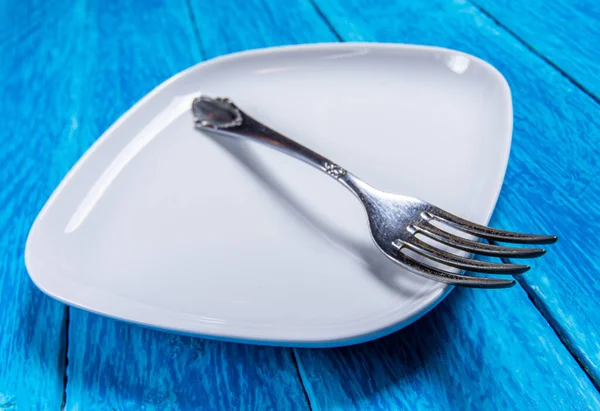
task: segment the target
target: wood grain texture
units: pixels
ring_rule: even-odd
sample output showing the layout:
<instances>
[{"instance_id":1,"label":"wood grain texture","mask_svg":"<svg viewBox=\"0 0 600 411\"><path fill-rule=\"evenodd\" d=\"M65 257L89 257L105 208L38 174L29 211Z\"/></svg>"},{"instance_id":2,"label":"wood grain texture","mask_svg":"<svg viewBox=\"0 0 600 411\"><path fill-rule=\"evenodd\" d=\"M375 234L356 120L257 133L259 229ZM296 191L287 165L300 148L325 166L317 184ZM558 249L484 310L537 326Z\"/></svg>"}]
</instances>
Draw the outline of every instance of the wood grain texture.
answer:
<instances>
[{"instance_id":1,"label":"wood grain texture","mask_svg":"<svg viewBox=\"0 0 600 411\"><path fill-rule=\"evenodd\" d=\"M529 0L525 3L514 0L471 0L474 3L542 55L558 67L588 91L600 99L600 74L597 69L600 61L600 48L598 44L600 37L600 2L595 0L559 1Z\"/></svg>"},{"instance_id":2,"label":"wood grain texture","mask_svg":"<svg viewBox=\"0 0 600 411\"><path fill-rule=\"evenodd\" d=\"M319 1L319 6L344 39L415 43L450 47L474 54L490 62L504 74L512 89L514 109L514 129L512 150L504 186L491 225L517 231L546 232L558 235L561 239L544 258L532 262L533 270L522 277L524 286L597 383L600 387L600 324L598 296L600 292L600 252L596 235L600 230L600 193L598 161L600 157L600 106L559 72L527 49L522 43L498 26L475 7L462 1L396 2L375 6L366 1L357 0L352 2Z\"/></svg>"},{"instance_id":3,"label":"wood grain texture","mask_svg":"<svg viewBox=\"0 0 600 411\"><path fill-rule=\"evenodd\" d=\"M600 252L596 235L600 229L600 186L598 182L600 158L600 108L562 79L557 83L569 93L556 93L550 90L523 104L534 104L529 113L523 109L521 121L515 124L524 144L513 155L513 162L506 179L505 190L494 219L496 224L557 232L562 238L556 254L540 263L540 275L525 278L524 286L534 294L537 303L600 386L600 319L598 315L600 287ZM491 2L486 0L476 0L475 2L598 98L600 94L600 76L597 69L600 58L600 3L591 1L540 2L536 0L520 4L510 1ZM532 135L543 135L546 141L542 153L525 146ZM516 211L533 207L538 211L531 216ZM560 174L553 173L557 163L566 165ZM562 154L552 154L556 146L566 146ZM533 191L527 181L536 181L540 188ZM533 124L532 119L537 117L539 124ZM532 163L540 166L532 169Z\"/></svg>"},{"instance_id":4,"label":"wood grain texture","mask_svg":"<svg viewBox=\"0 0 600 411\"><path fill-rule=\"evenodd\" d=\"M68 410L161 410L291 409L308 409L291 350L238 345L176 336L114 321L73 308L70 315L66 406ZM79 101L78 127L69 146L65 145L60 157L61 167L72 164L114 120L147 92L167 78L201 59L193 27L185 3L177 0L155 0L126 3L94 1L80 1L79 6L83 7L80 17L86 28L80 40L88 51L79 72L84 80L78 93Z\"/></svg>"},{"instance_id":5,"label":"wood grain texture","mask_svg":"<svg viewBox=\"0 0 600 411\"><path fill-rule=\"evenodd\" d=\"M62 144L70 138L75 103L73 96L77 85L75 55L81 50L77 38L83 29L73 17L77 14L68 1L0 2L0 112L2 116L0 131L0 388L0 410L59 410L62 402L66 329L64 322L65 306L43 295L29 280L24 264L24 247L30 226L47 197L59 180L53 166L54 158Z\"/></svg>"},{"instance_id":6,"label":"wood grain texture","mask_svg":"<svg viewBox=\"0 0 600 411\"><path fill-rule=\"evenodd\" d=\"M294 44L328 42L338 42L337 38L317 12L309 0L291 0L284 2L276 2L265 0L240 1L230 0L219 1L215 0L190 0L191 7L198 30L202 49L206 58L211 58L219 55L259 48Z\"/></svg>"},{"instance_id":7,"label":"wood grain texture","mask_svg":"<svg viewBox=\"0 0 600 411\"><path fill-rule=\"evenodd\" d=\"M560 409L569 410L599 409L600 399L596 390L539 313L531 305L524 291L517 286L508 290L487 292L462 289L456 290L434 310L417 322L393 335L357 346L328 350L296 350L304 381L313 409L363 410L368 409L470 410L495 409L526 410Z\"/></svg>"},{"instance_id":8,"label":"wood grain texture","mask_svg":"<svg viewBox=\"0 0 600 411\"><path fill-rule=\"evenodd\" d=\"M292 360L290 350L211 341L167 334L105 319L72 308L69 347L67 410L231 410L254 410L258 409L277 410L304 410L308 408L298 375Z\"/></svg>"},{"instance_id":9,"label":"wood grain texture","mask_svg":"<svg viewBox=\"0 0 600 411\"><path fill-rule=\"evenodd\" d=\"M356 347L326 350L296 350L299 364L313 409L389 409L418 408L431 409L540 408L595 409L598 405L598 392L521 289L516 288L497 292L460 291L432 313L408 329L385 339ZM494 47L508 47L503 56L535 61L542 74L557 73L495 27L476 10L459 4L420 4L395 2L380 8L367 1L355 3L322 1L319 6L344 39L401 42L412 35L415 42L465 47L459 40L464 30L470 38L492 31L496 39L490 46L485 38L470 43L470 51L478 54L494 52ZM294 43L298 30L283 30L294 25L300 10L307 11L300 2L289 2L279 8L259 2L245 2L243 7L232 1L213 2L197 1L192 3L203 49L210 56L246 48ZM303 41L331 41L332 35L320 30L310 36L305 28L301 33ZM246 33L257 26L270 35L253 36ZM315 21L309 27L312 32L321 26ZM201 20L208 12L215 19ZM269 20L265 16L264 7L269 7ZM582 94L572 90L579 99Z\"/></svg>"}]
</instances>

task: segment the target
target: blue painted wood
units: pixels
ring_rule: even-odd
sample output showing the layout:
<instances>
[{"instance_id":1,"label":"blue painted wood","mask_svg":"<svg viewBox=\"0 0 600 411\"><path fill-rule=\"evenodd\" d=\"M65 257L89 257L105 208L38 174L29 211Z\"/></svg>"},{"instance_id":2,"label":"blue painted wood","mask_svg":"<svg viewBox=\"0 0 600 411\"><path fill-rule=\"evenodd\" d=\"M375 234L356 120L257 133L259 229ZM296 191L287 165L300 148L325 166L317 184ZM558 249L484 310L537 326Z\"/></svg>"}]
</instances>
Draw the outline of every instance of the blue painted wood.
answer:
<instances>
[{"instance_id":1,"label":"blue painted wood","mask_svg":"<svg viewBox=\"0 0 600 411\"><path fill-rule=\"evenodd\" d=\"M598 296L600 291L600 252L596 235L600 230L600 187L598 183L598 160L600 156L600 106L554 68L532 53L520 42L471 5L463 2L400 2L379 6L360 0L350 2L318 1L319 6L344 39L416 43L450 47L472 53L494 64L506 77L512 89L515 121L512 152L504 186L491 225L518 231L551 232L562 238L543 258L532 262L533 270L522 277L523 284L594 379L600 386L600 324Z\"/></svg>"},{"instance_id":2,"label":"blue painted wood","mask_svg":"<svg viewBox=\"0 0 600 411\"><path fill-rule=\"evenodd\" d=\"M556 253L541 262L539 276L527 276L523 284L534 295L537 303L600 386L600 319L597 314L599 307L600 281L597 274L600 270L600 254L597 238L600 227L600 188L598 184L600 149L600 108L561 78L558 83L567 93L554 93L557 82L544 93L536 94L536 100L523 101L530 109L521 111L516 133L524 143L520 150L514 152L503 195L494 219L495 224L533 229L553 230L563 238ZM598 98L600 94L600 76L597 69L600 58L600 3L586 0L581 1L541 2L535 0L519 4L506 0L495 2L476 0L486 10ZM527 142L535 135L543 136L546 141L543 152L525 149ZM532 206L540 209L532 218L516 211ZM526 181L537 181L538 188L533 190ZM558 145L566 148L561 153L552 153ZM556 164L564 165L560 173L554 173ZM537 125L528 118L539 118ZM549 85L539 84L539 89ZM524 96L528 88L523 87Z\"/></svg>"},{"instance_id":3,"label":"blue painted wood","mask_svg":"<svg viewBox=\"0 0 600 411\"><path fill-rule=\"evenodd\" d=\"M600 74L597 69L600 61L600 48L598 44L600 37L600 2L595 0L559 1L529 0L525 2L514 0L471 0L475 4L524 41L597 97L600 98Z\"/></svg>"},{"instance_id":4,"label":"blue painted wood","mask_svg":"<svg viewBox=\"0 0 600 411\"><path fill-rule=\"evenodd\" d=\"M225 410L234 409L305 410L309 408L292 358L291 350L211 341L172 335L106 319L72 308L69 345L67 410L95 410Z\"/></svg>"},{"instance_id":5,"label":"blue painted wood","mask_svg":"<svg viewBox=\"0 0 600 411\"><path fill-rule=\"evenodd\" d=\"M66 406L68 410L160 410L306 409L307 405L291 350L230 344L177 336L121 323L72 308L70 315ZM166 78L202 59L185 2L177 0L154 0L124 3L95 1L79 1L80 17L86 28L85 33L81 33L78 41L88 52L78 71L82 79L78 92L77 129L57 159L62 169L72 164L115 119L146 93Z\"/></svg>"},{"instance_id":6,"label":"blue painted wood","mask_svg":"<svg viewBox=\"0 0 600 411\"><path fill-rule=\"evenodd\" d=\"M212 0L190 0L191 7L198 30L202 49L207 59L224 54L265 47L307 43L330 42L338 42L337 38L320 16L309 0L292 0L284 2L276 2L264 0L241 1L229 0L222 1Z\"/></svg>"},{"instance_id":7,"label":"blue painted wood","mask_svg":"<svg viewBox=\"0 0 600 411\"><path fill-rule=\"evenodd\" d=\"M297 350L298 360L308 395L313 409L365 410L415 409L422 410L476 410L499 409L522 410L594 410L600 408L600 397L596 390L540 314L534 309L522 288L515 287L503 291L455 290L434 310L412 325L390 336L357 346L328 350Z\"/></svg>"},{"instance_id":8,"label":"blue painted wood","mask_svg":"<svg viewBox=\"0 0 600 411\"><path fill-rule=\"evenodd\" d=\"M59 410L63 394L64 354L66 331L64 324L64 306L44 296L29 280L24 265L24 246L29 229L37 213L58 181L54 166L54 159L63 143L69 139L75 105L72 97L76 86L76 55L79 49L77 38L84 28L72 17L78 13L68 1L1 2L0 7L0 111L2 116L0 134L0 410Z\"/></svg>"}]
</instances>

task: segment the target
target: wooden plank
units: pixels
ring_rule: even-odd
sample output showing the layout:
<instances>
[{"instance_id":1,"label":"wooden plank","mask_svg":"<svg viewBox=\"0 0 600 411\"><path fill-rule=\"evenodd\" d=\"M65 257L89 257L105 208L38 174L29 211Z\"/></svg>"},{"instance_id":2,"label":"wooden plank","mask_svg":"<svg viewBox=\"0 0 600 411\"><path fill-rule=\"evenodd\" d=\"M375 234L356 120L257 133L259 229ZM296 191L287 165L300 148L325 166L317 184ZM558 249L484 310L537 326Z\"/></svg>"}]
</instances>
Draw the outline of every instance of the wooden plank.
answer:
<instances>
[{"instance_id":1,"label":"wooden plank","mask_svg":"<svg viewBox=\"0 0 600 411\"><path fill-rule=\"evenodd\" d=\"M427 317L403 332L377 342L341 349L296 351L312 407L316 409L367 409L424 408L455 409L503 406L596 408L599 403L597 390L520 288L498 291L459 291ZM458 47L486 57L499 53L498 59L507 58L501 69L515 76L508 62L519 59L552 79L554 71L497 28L474 8L459 4L397 2L381 7L372 2L336 2L324 0L318 4L345 40L407 41ZM251 47L295 43L295 37L300 31L303 40L312 42L329 41L333 36L319 32L310 37L305 32L293 27L300 10L306 10L299 1L286 3L284 7L257 1L240 3L228 1L214 2L194 1L193 6L203 48L208 56ZM557 91L580 100L586 96L563 85ZM518 87L537 75L534 71L526 79L517 78ZM263 34L257 37L247 33L252 29ZM201 16L209 14L212 19L200 22ZM315 22L309 29L315 30Z\"/></svg>"},{"instance_id":2,"label":"wooden plank","mask_svg":"<svg viewBox=\"0 0 600 411\"><path fill-rule=\"evenodd\" d=\"M72 308L69 347L67 410L166 410L293 409L302 410L308 408L299 378L291 356L291 350L211 341L172 335L110 320Z\"/></svg>"},{"instance_id":3,"label":"wooden plank","mask_svg":"<svg viewBox=\"0 0 600 411\"><path fill-rule=\"evenodd\" d=\"M531 305L524 291L518 287L503 291L455 290L435 309L417 322L395 334L366 344L331 350L297 350L298 362L313 409L361 410L366 409L388 410L394 409L443 410L485 409L553 409L592 410L600 407L600 397L590 381L564 347L540 314Z\"/></svg>"},{"instance_id":4,"label":"wooden plank","mask_svg":"<svg viewBox=\"0 0 600 411\"><path fill-rule=\"evenodd\" d=\"M283 3L264 0L241 1L227 0L223 1L209 0L191 0L191 6L200 36L202 48L206 58L211 58L219 55L264 47L320 42L336 42L337 38L317 12L309 0L293 0Z\"/></svg>"},{"instance_id":5,"label":"wooden plank","mask_svg":"<svg viewBox=\"0 0 600 411\"><path fill-rule=\"evenodd\" d=\"M382 8L359 0L351 2L320 1L319 5L344 39L428 44L449 47L472 53L492 63L505 75L512 89L515 119L512 151L504 186L491 224L511 230L554 233L562 239L543 258L532 262L533 270L522 277L524 285L597 383L600 379L600 318L597 314L597 298L600 288L600 250L597 246L597 234L600 230L600 187L598 183L598 159L600 155L600 106L590 97L473 6L462 2L397 2Z\"/></svg>"},{"instance_id":6,"label":"wooden plank","mask_svg":"<svg viewBox=\"0 0 600 411\"><path fill-rule=\"evenodd\" d=\"M593 0L587 0L571 1L567 0L559 1L530 0L526 2L520 2L516 0L471 0L475 4L487 13L529 45L537 52L544 56L597 98L600 98L600 74L597 69L600 58L600 48L597 43L600 38L600 2Z\"/></svg>"},{"instance_id":7,"label":"wooden plank","mask_svg":"<svg viewBox=\"0 0 600 411\"><path fill-rule=\"evenodd\" d=\"M307 405L291 350L231 344L176 336L115 321L72 308L70 317L66 408L70 410L125 410L156 409L175 410L208 409L306 409ZM74 163L80 154L123 112L147 92L167 78L201 59L185 1L155 0L151 2L121 3L94 1L79 1L86 29L81 41L89 53L80 74L84 79L78 96L80 100L80 118L77 132L59 160L65 165Z\"/></svg>"},{"instance_id":8,"label":"wooden plank","mask_svg":"<svg viewBox=\"0 0 600 411\"><path fill-rule=\"evenodd\" d=\"M66 329L64 322L65 307L43 295L29 280L24 264L24 247L29 228L58 180L54 165L54 157L59 151L62 144L70 138L76 106L72 96L77 85L76 74L81 49L77 38L84 28L75 17L78 12L68 1L38 2L21 2L1 1L0 6L0 111L3 117L0 133L0 409L58 410L62 402Z\"/></svg>"}]
</instances>

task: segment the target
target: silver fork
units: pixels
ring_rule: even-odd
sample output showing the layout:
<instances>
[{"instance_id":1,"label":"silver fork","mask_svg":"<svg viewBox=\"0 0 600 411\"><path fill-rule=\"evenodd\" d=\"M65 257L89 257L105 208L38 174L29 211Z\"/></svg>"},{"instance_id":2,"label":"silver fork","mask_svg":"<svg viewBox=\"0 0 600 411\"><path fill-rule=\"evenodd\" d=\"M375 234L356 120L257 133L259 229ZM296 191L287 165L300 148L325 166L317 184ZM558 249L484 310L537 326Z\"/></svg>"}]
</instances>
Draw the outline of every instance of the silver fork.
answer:
<instances>
[{"instance_id":1,"label":"silver fork","mask_svg":"<svg viewBox=\"0 0 600 411\"><path fill-rule=\"evenodd\" d=\"M548 244L556 242L556 236L525 234L494 229L465 220L426 202L411 197L383 192L369 185L340 166L317 153L269 128L243 112L230 99L201 96L193 100L192 109L196 128L233 136L249 138L272 147L303 161L326 173L341 183L360 199L366 211L373 241L388 258L411 271L427 278L452 285L485 288L503 288L515 285L513 280L473 276L456 273L438 266L442 265L468 271L493 274L520 274L528 270L530 266L503 262L497 263L476 260L459 254L469 253L504 258L539 257L545 253L544 249L500 246L492 242L496 241L526 244ZM449 232L457 230L476 238L489 240L490 245ZM425 241L419 238L417 233L434 241Z\"/></svg>"}]
</instances>

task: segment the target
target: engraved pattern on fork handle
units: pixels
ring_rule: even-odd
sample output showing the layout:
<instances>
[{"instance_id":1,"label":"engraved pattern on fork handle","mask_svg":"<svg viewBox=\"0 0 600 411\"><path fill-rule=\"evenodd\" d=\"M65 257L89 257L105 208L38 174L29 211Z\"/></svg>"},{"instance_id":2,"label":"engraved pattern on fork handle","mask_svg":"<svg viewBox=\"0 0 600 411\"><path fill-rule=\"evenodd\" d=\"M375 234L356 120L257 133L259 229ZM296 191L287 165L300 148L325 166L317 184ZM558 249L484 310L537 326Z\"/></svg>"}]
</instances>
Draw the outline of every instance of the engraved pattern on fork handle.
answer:
<instances>
[{"instance_id":1,"label":"engraved pattern on fork handle","mask_svg":"<svg viewBox=\"0 0 600 411\"><path fill-rule=\"evenodd\" d=\"M330 162L326 162L324 165L326 173L336 179L338 179L343 176L347 174L346 170L336 164Z\"/></svg>"}]
</instances>

